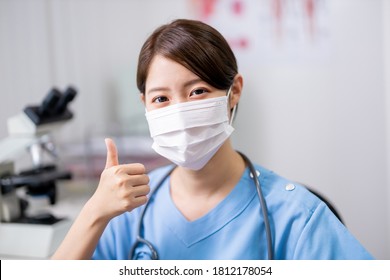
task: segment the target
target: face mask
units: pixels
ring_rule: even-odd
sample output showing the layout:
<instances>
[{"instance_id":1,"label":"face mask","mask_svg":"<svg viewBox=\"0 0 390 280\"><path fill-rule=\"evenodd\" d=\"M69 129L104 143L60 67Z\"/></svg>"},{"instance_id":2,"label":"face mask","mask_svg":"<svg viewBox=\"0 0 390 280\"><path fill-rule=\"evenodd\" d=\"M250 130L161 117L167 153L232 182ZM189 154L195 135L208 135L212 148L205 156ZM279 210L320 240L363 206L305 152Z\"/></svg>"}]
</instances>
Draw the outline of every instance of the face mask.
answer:
<instances>
[{"instance_id":1,"label":"face mask","mask_svg":"<svg viewBox=\"0 0 390 280\"><path fill-rule=\"evenodd\" d=\"M150 134L154 141L152 148L158 153L169 160L180 166L195 170L203 168L229 136L230 136L234 129L229 123L228 108L228 97L230 94L230 90L227 96L180 103L163 108L150 111L145 113L149 126Z\"/></svg>"}]
</instances>

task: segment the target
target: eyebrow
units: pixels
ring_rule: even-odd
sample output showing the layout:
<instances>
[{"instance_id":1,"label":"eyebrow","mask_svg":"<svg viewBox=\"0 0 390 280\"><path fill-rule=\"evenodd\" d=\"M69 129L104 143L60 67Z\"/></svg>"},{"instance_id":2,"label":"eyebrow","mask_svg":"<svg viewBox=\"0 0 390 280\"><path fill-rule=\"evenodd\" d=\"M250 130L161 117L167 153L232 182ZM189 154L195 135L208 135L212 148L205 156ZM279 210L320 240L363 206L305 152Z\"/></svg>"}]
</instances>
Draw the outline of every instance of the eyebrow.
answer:
<instances>
[{"instance_id":1,"label":"eyebrow","mask_svg":"<svg viewBox=\"0 0 390 280\"><path fill-rule=\"evenodd\" d=\"M190 80L186 82L183 84L183 88L185 88L193 85L200 82L203 82L203 80L199 78L195 78L195 79ZM153 92L164 91L166 91L170 89L167 87L154 87L147 91L147 94L149 94Z\"/></svg>"},{"instance_id":2,"label":"eyebrow","mask_svg":"<svg viewBox=\"0 0 390 280\"><path fill-rule=\"evenodd\" d=\"M195 78L195 79L190 80L185 83L184 83L183 87L188 87L200 82L203 82L203 80L199 78Z\"/></svg>"}]
</instances>

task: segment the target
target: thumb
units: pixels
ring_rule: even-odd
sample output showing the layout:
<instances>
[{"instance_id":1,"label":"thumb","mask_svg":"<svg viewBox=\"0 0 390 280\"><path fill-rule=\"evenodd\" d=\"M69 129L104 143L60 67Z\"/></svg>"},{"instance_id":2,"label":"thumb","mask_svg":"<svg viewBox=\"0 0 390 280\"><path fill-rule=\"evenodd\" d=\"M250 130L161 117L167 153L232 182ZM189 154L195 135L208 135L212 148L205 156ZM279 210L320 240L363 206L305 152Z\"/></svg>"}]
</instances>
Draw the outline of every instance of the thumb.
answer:
<instances>
[{"instance_id":1,"label":"thumb","mask_svg":"<svg viewBox=\"0 0 390 280\"><path fill-rule=\"evenodd\" d=\"M115 166L119 164L118 157L117 149L115 144L113 140L109 138L106 138L105 141L106 146L107 150L107 155L105 169Z\"/></svg>"}]
</instances>

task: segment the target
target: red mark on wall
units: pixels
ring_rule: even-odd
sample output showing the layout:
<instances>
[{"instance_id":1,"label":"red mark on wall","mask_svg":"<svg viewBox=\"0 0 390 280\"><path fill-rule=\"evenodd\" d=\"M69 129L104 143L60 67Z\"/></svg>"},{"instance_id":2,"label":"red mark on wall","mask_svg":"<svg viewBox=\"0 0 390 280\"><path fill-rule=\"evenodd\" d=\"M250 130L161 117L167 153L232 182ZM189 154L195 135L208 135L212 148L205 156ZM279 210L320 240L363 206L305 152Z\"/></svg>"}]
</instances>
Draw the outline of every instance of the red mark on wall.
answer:
<instances>
[{"instance_id":1,"label":"red mark on wall","mask_svg":"<svg viewBox=\"0 0 390 280\"><path fill-rule=\"evenodd\" d=\"M314 39L315 28L314 24L315 20L315 11L316 9L315 0L304 0L304 8L308 21L308 31L311 38L312 39Z\"/></svg>"},{"instance_id":2,"label":"red mark on wall","mask_svg":"<svg viewBox=\"0 0 390 280\"><path fill-rule=\"evenodd\" d=\"M243 50L248 48L250 44L249 43L249 38L245 37L240 37L238 38L232 38L228 39L228 42L230 46L234 49L239 49Z\"/></svg>"},{"instance_id":3,"label":"red mark on wall","mask_svg":"<svg viewBox=\"0 0 390 280\"><path fill-rule=\"evenodd\" d=\"M271 13L273 16L275 20L275 32L278 39L280 39L282 36L282 27L283 9L282 0L273 0L271 6Z\"/></svg>"},{"instance_id":4,"label":"red mark on wall","mask_svg":"<svg viewBox=\"0 0 390 280\"><path fill-rule=\"evenodd\" d=\"M232 10L233 14L238 16L243 14L243 5L242 1L236 0L237 1L233 1L232 6Z\"/></svg>"},{"instance_id":5,"label":"red mark on wall","mask_svg":"<svg viewBox=\"0 0 390 280\"><path fill-rule=\"evenodd\" d=\"M215 8L216 2L219 0L192 0L192 4L195 8L195 9L198 13L199 18L202 20L207 21L211 15L212 16L215 12Z\"/></svg>"}]
</instances>

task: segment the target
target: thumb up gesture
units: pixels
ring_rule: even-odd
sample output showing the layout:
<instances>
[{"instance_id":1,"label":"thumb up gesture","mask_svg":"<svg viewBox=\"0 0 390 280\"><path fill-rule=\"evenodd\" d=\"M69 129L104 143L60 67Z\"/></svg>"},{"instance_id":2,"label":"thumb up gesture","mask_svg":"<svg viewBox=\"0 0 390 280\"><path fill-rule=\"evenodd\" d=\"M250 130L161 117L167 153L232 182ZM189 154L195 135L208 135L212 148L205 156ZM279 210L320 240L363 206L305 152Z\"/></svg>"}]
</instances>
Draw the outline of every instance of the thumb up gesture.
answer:
<instances>
[{"instance_id":1,"label":"thumb up gesture","mask_svg":"<svg viewBox=\"0 0 390 280\"><path fill-rule=\"evenodd\" d=\"M105 168L101 175L99 184L95 193L91 198L94 202L97 213L101 218L109 220L116 216L140 206L147 202L147 194L149 193L150 189L148 185L149 181L149 177L145 173L146 171L144 165L138 163L132 164L119 164L116 145L112 139L106 139L107 156Z\"/></svg>"}]
</instances>

